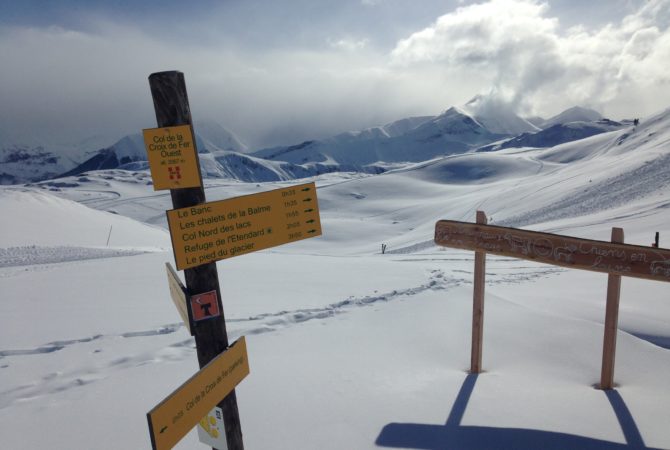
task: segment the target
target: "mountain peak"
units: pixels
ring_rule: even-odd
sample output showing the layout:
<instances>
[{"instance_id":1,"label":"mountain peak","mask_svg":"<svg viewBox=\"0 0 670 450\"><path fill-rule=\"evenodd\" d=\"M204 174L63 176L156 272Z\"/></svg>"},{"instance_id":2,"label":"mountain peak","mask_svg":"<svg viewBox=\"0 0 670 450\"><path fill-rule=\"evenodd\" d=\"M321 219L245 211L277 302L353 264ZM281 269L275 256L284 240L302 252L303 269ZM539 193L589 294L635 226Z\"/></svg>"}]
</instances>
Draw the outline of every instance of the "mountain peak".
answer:
<instances>
[{"instance_id":1,"label":"mountain peak","mask_svg":"<svg viewBox=\"0 0 670 450\"><path fill-rule=\"evenodd\" d=\"M579 106L574 106L548 119L542 123L541 128L545 129L557 124L563 124L571 122L593 122L603 119L602 115L595 110Z\"/></svg>"},{"instance_id":2,"label":"mountain peak","mask_svg":"<svg viewBox=\"0 0 670 450\"><path fill-rule=\"evenodd\" d=\"M212 147L222 150L241 152L243 153L248 151L248 146L241 141L236 135L216 122L212 120L200 118L194 122L193 126L195 131L201 139L205 140Z\"/></svg>"},{"instance_id":3,"label":"mountain peak","mask_svg":"<svg viewBox=\"0 0 670 450\"><path fill-rule=\"evenodd\" d=\"M462 107L465 112L470 115L490 131L495 134L512 135L517 135L526 132L538 132L539 128L517 115L512 105L493 96L486 96L479 94L475 96Z\"/></svg>"}]
</instances>

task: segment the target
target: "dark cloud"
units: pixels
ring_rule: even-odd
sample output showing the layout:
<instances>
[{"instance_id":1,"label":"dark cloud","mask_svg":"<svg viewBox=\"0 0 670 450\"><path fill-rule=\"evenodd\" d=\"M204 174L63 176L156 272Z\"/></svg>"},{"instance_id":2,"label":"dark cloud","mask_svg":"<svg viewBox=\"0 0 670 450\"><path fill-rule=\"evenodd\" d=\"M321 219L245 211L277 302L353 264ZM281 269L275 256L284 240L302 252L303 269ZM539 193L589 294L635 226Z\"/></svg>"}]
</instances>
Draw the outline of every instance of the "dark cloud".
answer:
<instances>
[{"instance_id":1,"label":"dark cloud","mask_svg":"<svg viewBox=\"0 0 670 450\"><path fill-rule=\"evenodd\" d=\"M136 11L129 3L93 3L76 15L63 13L67 5L76 11L83 2L64 2L45 26L41 13L30 16L30 7L16 23L0 25L1 92L0 129L29 130L63 141L82 139L90 135L121 135L155 125L147 79L151 72L176 69L185 72L194 116L216 120L255 147L291 143L380 124L411 115L436 114L454 104L463 104L476 93L494 91L499 98L529 112L552 113L569 102L624 111L634 107L637 116L670 104L657 87L667 79L660 61L668 61L667 1L653 0L612 26L588 26L567 30L555 17L556 7L530 1L495 0L478 5L466 2L379 0L256 2L223 1L186 4L182 2L150 3ZM504 3L513 15L499 9Z\"/></svg>"}]
</instances>

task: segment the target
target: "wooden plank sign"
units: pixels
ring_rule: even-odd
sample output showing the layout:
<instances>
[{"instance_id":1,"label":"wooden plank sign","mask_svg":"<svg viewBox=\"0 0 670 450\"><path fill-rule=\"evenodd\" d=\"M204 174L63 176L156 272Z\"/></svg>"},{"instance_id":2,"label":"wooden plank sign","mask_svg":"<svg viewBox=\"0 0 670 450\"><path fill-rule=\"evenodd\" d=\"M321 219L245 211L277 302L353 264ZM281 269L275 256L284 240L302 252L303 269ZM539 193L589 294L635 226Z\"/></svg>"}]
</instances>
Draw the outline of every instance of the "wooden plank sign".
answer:
<instances>
[{"instance_id":1,"label":"wooden plank sign","mask_svg":"<svg viewBox=\"0 0 670 450\"><path fill-rule=\"evenodd\" d=\"M146 129L143 130L143 134L154 190L179 189L191 187L198 187L202 185L200 169L193 136L190 125L180 125L180 126Z\"/></svg>"},{"instance_id":2,"label":"wooden plank sign","mask_svg":"<svg viewBox=\"0 0 670 450\"><path fill-rule=\"evenodd\" d=\"M670 282L670 250L657 248L584 239L497 226L442 220L436 223L434 243L444 246L474 251L478 251L572 268L660 281Z\"/></svg>"},{"instance_id":3,"label":"wooden plank sign","mask_svg":"<svg viewBox=\"0 0 670 450\"><path fill-rule=\"evenodd\" d=\"M189 318L188 305L187 290L170 264L171 263L166 263L166 268L168 279L169 290L173 301L182 319L190 334L193 335L193 332L191 328L191 319Z\"/></svg>"},{"instance_id":4,"label":"wooden plank sign","mask_svg":"<svg viewBox=\"0 0 670 450\"><path fill-rule=\"evenodd\" d=\"M204 367L147 414L153 450L171 449L225 397L249 374L249 369L245 338L241 337L238 341Z\"/></svg>"},{"instance_id":5,"label":"wooden plank sign","mask_svg":"<svg viewBox=\"0 0 670 450\"><path fill-rule=\"evenodd\" d=\"M264 249L304 239L321 235L321 229L315 183L310 183L219 201L205 203L187 208L168 210L167 215L177 269L181 270Z\"/></svg>"}]
</instances>

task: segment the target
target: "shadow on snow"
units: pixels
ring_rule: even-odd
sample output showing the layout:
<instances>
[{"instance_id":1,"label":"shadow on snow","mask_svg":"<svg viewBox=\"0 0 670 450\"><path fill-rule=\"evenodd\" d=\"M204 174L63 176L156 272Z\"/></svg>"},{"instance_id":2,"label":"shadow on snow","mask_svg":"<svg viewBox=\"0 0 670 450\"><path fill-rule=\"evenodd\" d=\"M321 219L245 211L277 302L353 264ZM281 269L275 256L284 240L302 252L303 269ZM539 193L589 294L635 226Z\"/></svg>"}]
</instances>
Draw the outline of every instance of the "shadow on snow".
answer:
<instances>
[{"instance_id":1,"label":"shadow on snow","mask_svg":"<svg viewBox=\"0 0 670 450\"><path fill-rule=\"evenodd\" d=\"M481 426L464 426L460 424L475 386L478 374L469 374L464 381L447 420L444 426L424 424L390 423L383 428L376 441L376 446L394 448L408 448L426 450L496 450L504 449L527 450L541 449L546 450L582 449L587 450L624 450L643 449L654 450L646 446L631 414L623 399L616 390L604 391L616 415L626 440L625 444L563 433L526 429L485 427Z\"/></svg>"}]
</instances>

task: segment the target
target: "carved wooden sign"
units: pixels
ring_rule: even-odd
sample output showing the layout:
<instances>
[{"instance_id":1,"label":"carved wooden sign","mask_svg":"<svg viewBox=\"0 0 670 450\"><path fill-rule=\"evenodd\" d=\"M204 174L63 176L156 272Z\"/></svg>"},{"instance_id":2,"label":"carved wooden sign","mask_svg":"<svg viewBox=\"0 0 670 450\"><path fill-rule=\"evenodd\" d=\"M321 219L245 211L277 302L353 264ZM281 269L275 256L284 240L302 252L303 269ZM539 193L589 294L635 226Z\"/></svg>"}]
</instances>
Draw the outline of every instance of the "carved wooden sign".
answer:
<instances>
[{"instance_id":1,"label":"carved wooden sign","mask_svg":"<svg viewBox=\"0 0 670 450\"><path fill-rule=\"evenodd\" d=\"M436 223L435 234L435 243L442 246L489 253L566 267L647 279L670 282L670 250L658 248L606 242L497 226L443 220Z\"/></svg>"}]
</instances>

